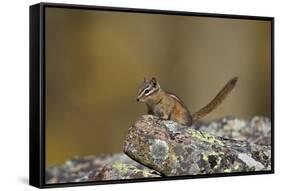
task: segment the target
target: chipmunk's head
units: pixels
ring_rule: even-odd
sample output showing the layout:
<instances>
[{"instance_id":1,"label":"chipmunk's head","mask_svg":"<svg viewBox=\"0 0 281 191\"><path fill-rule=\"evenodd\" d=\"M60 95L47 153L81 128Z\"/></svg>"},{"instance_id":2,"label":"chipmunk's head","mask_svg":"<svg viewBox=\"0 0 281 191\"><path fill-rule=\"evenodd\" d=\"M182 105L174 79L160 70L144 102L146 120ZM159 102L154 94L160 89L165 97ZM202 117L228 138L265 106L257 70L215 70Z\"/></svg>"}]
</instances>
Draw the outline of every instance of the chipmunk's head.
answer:
<instances>
[{"instance_id":1,"label":"chipmunk's head","mask_svg":"<svg viewBox=\"0 0 281 191\"><path fill-rule=\"evenodd\" d=\"M144 77L144 80L140 86L139 86L136 100L140 102L147 102L151 96L155 93L159 91L160 87L160 86L155 77L154 77L150 80L146 80Z\"/></svg>"}]
</instances>

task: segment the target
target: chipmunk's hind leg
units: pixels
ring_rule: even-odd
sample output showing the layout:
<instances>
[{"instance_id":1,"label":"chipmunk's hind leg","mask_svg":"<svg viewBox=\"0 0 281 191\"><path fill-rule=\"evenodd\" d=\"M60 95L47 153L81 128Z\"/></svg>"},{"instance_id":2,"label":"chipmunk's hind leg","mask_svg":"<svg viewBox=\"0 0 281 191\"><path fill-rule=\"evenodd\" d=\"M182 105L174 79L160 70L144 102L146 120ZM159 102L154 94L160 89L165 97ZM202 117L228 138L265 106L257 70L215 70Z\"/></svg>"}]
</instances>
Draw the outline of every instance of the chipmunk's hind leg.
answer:
<instances>
[{"instance_id":1,"label":"chipmunk's hind leg","mask_svg":"<svg viewBox=\"0 0 281 191\"><path fill-rule=\"evenodd\" d=\"M190 115L183 114L179 117L175 120L175 121L185 126L189 126L188 127L192 125L192 119Z\"/></svg>"},{"instance_id":2,"label":"chipmunk's hind leg","mask_svg":"<svg viewBox=\"0 0 281 191\"><path fill-rule=\"evenodd\" d=\"M170 120L172 120L183 125L187 126L191 126L192 124L192 118L190 114L185 110L183 110L179 107L175 107L173 112L172 113L170 117Z\"/></svg>"}]
</instances>

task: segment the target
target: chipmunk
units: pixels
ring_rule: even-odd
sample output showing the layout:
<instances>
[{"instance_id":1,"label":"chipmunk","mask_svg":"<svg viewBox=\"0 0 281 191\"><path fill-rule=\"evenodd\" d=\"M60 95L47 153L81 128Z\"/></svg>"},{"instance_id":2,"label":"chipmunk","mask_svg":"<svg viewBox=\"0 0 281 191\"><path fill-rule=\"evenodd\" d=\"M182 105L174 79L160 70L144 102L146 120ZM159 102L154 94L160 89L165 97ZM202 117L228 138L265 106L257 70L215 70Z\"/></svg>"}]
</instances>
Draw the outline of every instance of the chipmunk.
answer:
<instances>
[{"instance_id":1,"label":"chipmunk","mask_svg":"<svg viewBox=\"0 0 281 191\"><path fill-rule=\"evenodd\" d=\"M162 89L159 84L155 77L150 80L144 79L143 83L139 86L136 101L146 103L148 110L148 114L157 116L162 119L175 121L183 125L190 126L200 119L205 116L216 108L227 96L235 86L238 79L237 77L232 78L222 89L209 104L202 108L198 111L193 114L192 115L181 99L174 94L168 92Z\"/></svg>"}]
</instances>

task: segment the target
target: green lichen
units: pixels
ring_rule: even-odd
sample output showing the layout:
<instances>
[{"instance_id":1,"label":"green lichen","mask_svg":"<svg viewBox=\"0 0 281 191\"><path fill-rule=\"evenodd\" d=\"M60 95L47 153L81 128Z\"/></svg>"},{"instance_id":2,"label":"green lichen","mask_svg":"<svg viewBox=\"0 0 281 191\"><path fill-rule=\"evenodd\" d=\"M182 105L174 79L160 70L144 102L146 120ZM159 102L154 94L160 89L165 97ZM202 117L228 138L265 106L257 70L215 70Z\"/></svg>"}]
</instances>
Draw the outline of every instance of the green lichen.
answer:
<instances>
[{"instance_id":1,"label":"green lichen","mask_svg":"<svg viewBox=\"0 0 281 191\"><path fill-rule=\"evenodd\" d=\"M203 155L203 160L208 162L208 155L204 154Z\"/></svg>"},{"instance_id":2,"label":"green lichen","mask_svg":"<svg viewBox=\"0 0 281 191\"><path fill-rule=\"evenodd\" d=\"M238 163L234 166L234 170L238 170L239 169L241 165Z\"/></svg>"},{"instance_id":3,"label":"green lichen","mask_svg":"<svg viewBox=\"0 0 281 191\"><path fill-rule=\"evenodd\" d=\"M112 167L125 174L126 173L128 172L128 168L130 168L125 164L118 162L116 162L112 164Z\"/></svg>"},{"instance_id":4,"label":"green lichen","mask_svg":"<svg viewBox=\"0 0 281 191\"><path fill-rule=\"evenodd\" d=\"M151 174L148 170L144 169L143 170L135 168L133 171L135 174L139 173L143 173L141 174L145 177L150 177L151 175Z\"/></svg>"},{"instance_id":5,"label":"green lichen","mask_svg":"<svg viewBox=\"0 0 281 191\"><path fill-rule=\"evenodd\" d=\"M224 169L224 173L230 173L231 171L231 169Z\"/></svg>"},{"instance_id":6,"label":"green lichen","mask_svg":"<svg viewBox=\"0 0 281 191\"><path fill-rule=\"evenodd\" d=\"M204 132L198 131L192 129L190 130L189 130L191 134L191 136L201 141L202 141L212 144L220 146L224 146L225 145L222 141L217 138L216 137Z\"/></svg>"},{"instance_id":7,"label":"green lichen","mask_svg":"<svg viewBox=\"0 0 281 191\"><path fill-rule=\"evenodd\" d=\"M215 159L216 165L213 167L214 169L218 167L220 164L222 160L223 152L219 152L211 151L213 152L205 153L204 152L202 159L207 162L210 163L210 157L213 157Z\"/></svg>"},{"instance_id":8,"label":"green lichen","mask_svg":"<svg viewBox=\"0 0 281 191\"><path fill-rule=\"evenodd\" d=\"M140 173L145 177L151 177L152 174L151 174L149 170L145 169L139 169L134 166L130 164L124 164L120 162L116 162L112 164L112 168L113 168L119 171L121 174L126 175L131 174L132 177L133 176L136 174ZM122 177L122 179L126 179L131 178L130 176L131 175L127 176Z\"/></svg>"}]
</instances>

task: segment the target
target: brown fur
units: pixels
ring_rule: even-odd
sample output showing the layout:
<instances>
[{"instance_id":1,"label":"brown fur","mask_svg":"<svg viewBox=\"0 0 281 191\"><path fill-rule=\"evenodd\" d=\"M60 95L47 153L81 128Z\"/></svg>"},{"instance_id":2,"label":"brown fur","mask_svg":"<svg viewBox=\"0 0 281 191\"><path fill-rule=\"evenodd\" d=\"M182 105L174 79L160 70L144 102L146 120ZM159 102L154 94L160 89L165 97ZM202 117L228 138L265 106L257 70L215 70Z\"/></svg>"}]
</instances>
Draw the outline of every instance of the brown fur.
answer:
<instances>
[{"instance_id":1,"label":"brown fur","mask_svg":"<svg viewBox=\"0 0 281 191\"><path fill-rule=\"evenodd\" d=\"M235 77L229 81L223 88L215 97L211 102L204 107L202 108L198 111L193 114L192 115L193 122L195 122L202 118L215 109L229 94L235 86L237 82L238 78L236 77Z\"/></svg>"},{"instance_id":2,"label":"brown fur","mask_svg":"<svg viewBox=\"0 0 281 191\"><path fill-rule=\"evenodd\" d=\"M236 77L227 83L224 87L216 96L211 102L197 112L191 115L188 109L180 99L175 95L167 92L160 88L160 86L155 78L153 78L150 80L144 80L138 91L137 100L146 104L148 109L148 114L155 115L163 119L172 120L179 123L184 125L191 126L195 122L209 113L217 107L227 96L235 86L238 78ZM149 93L145 94L146 90Z\"/></svg>"}]
</instances>

